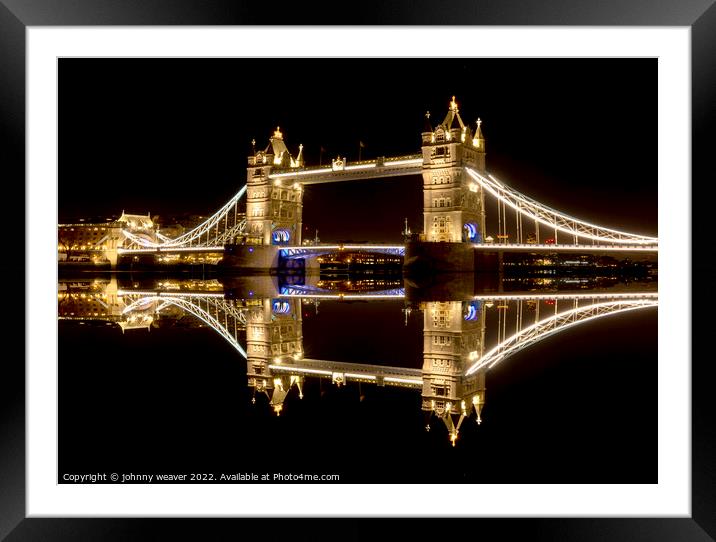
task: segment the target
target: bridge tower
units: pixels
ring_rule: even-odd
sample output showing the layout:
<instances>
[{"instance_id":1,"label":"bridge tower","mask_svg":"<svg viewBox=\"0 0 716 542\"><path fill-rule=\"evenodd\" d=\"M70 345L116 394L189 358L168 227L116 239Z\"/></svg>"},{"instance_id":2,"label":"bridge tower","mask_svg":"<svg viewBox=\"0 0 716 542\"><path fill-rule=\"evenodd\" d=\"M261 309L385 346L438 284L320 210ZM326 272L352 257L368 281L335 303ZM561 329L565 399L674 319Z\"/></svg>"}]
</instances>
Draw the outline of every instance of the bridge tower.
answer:
<instances>
[{"instance_id":1,"label":"bridge tower","mask_svg":"<svg viewBox=\"0 0 716 542\"><path fill-rule=\"evenodd\" d=\"M246 337L247 367L248 385L257 391L266 393L275 412L279 414L283 407L283 401L294 382L301 390L301 382L294 377L282 377L272 373L271 364L281 365L289 356L293 360L302 358L303 352L302 321L300 299L284 299L274 298L251 301L246 317L247 324Z\"/></svg>"},{"instance_id":2,"label":"bridge tower","mask_svg":"<svg viewBox=\"0 0 716 542\"><path fill-rule=\"evenodd\" d=\"M248 157L247 180L247 239L248 243L270 245L301 244L302 214L302 195L303 187L298 183L289 184L277 179L272 181L269 177L272 171L289 169L303 166L302 144L296 158L292 157L283 139L283 135L278 126L264 150L256 150L254 142L253 155Z\"/></svg>"},{"instance_id":3,"label":"bridge tower","mask_svg":"<svg viewBox=\"0 0 716 542\"><path fill-rule=\"evenodd\" d=\"M485 215L484 194L482 188L465 173L464 168L468 167L481 172L485 172L485 141L481 128L481 119L477 120L475 132L464 123L459 113L458 105L453 95L447 114L441 123L433 127L430 120L430 114L426 113L425 127L422 133L424 215L424 240L430 242L481 242L485 231Z\"/></svg>"},{"instance_id":4,"label":"bridge tower","mask_svg":"<svg viewBox=\"0 0 716 542\"><path fill-rule=\"evenodd\" d=\"M464 376L467 368L483 354L485 335L485 314L480 301L452 301L450 302L426 302L423 310L424 318L423 338L424 342L422 409L435 415L445 423L451 441L455 445L460 427L465 419L475 410L478 424L485 399L485 371L479 371L469 376Z\"/></svg>"}]
</instances>

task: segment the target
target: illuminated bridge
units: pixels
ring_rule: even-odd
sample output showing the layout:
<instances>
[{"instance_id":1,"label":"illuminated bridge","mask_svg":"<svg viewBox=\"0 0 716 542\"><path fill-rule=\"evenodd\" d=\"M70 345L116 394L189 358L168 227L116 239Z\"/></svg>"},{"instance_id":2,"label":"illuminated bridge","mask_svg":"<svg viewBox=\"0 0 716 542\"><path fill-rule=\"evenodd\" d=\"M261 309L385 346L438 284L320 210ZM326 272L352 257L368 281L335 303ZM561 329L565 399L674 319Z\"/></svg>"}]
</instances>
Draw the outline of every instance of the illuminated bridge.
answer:
<instances>
[{"instance_id":1,"label":"illuminated bridge","mask_svg":"<svg viewBox=\"0 0 716 542\"><path fill-rule=\"evenodd\" d=\"M268 251L289 259L307 258L334 250L358 250L406 255L406 246L371 244L359 245L309 244L302 239L303 193L307 186L339 182L421 175L423 192L423 224L417 240L423 244L444 243L456 249L467 246L479 251L524 252L658 252L658 238L591 223L547 206L516 190L487 171L485 166L486 144L479 118L474 128L464 123L454 96L445 117L439 124L433 126L428 113L422 135L421 153L407 156L388 157L352 162L343 157L334 158L328 166L309 167L304 164L302 145L294 158L289 150L278 127L265 148L254 148L248 159L247 182L235 195L211 216L188 232L170 238L144 223L128 224L114 244L103 243L105 250L120 255L170 253L224 252L227 245L249 245L252 249L247 261L235 265L251 267L251 260ZM488 201L495 207L490 212L494 230L489 232L486 221Z\"/></svg>"}]
</instances>

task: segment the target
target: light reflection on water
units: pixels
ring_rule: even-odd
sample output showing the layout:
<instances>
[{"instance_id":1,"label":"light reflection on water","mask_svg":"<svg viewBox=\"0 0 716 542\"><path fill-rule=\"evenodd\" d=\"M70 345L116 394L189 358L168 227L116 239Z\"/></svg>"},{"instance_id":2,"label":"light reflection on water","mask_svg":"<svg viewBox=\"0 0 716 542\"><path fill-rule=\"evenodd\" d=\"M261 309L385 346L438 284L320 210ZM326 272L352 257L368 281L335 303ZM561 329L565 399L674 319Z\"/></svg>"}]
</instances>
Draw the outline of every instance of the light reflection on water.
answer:
<instances>
[{"instance_id":1,"label":"light reflection on water","mask_svg":"<svg viewBox=\"0 0 716 542\"><path fill-rule=\"evenodd\" d=\"M306 381L319 380L334 388L354 384L391 389L403 388L419 395L427 431L439 426L454 447L465 423L481 424L487 397L486 375L492 368L506 364L517 353L576 326L589 325L613 315L654 309L659 304L655 281L626 284L610 279L578 278L522 280L484 287L462 278L433 287L392 277L373 277L305 280L301 277L247 277L231 279L159 279L129 280L115 276L61 280L58 286L58 318L65 322L119 326L131 348L133 335L154 329L208 327L229 344L246 368L247 385L252 389L252 403L261 402L278 416L285 412L288 397L303 399Z\"/></svg>"}]
</instances>

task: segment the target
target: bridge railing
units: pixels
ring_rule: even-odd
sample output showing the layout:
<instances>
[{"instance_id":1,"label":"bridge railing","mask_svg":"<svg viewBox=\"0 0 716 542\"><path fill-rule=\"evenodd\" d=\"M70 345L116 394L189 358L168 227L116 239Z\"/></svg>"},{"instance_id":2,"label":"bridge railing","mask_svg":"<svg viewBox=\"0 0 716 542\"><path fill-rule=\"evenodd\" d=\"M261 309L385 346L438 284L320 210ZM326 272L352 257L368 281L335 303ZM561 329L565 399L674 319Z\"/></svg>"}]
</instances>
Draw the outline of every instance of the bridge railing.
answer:
<instances>
[{"instance_id":1,"label":"bridge railing","mask_svg":"<svg viewBox=\"0 0 716 542\"><path fill-rule=\"evenodd\" d=\"M409 161L422 159L422 154L409 154L411 155L393 156L388 157L382 156L373 159L359 160L344 160L344 166L369 165L376 164L377 167L385 166L389 166L396 162ZM271 171L272 175L288 174L302 172L309 173L314 172L319 173L332 171L332 164L325 164L327 165L307 166L293 168L287 167L280 168L274 167Z\"/></svg>"},{"instance_id":2,"label":"bridge railing","mask_svg":"<svg viewBox=\"0 0 716 542\"><path fill-rule=\"evenodd\" d=\"M392 162L398 161L409 160L415 160L423 158L422 154L412 154L408 155L398 156L383 158L383 162L388 164Z\"/></svg>"}]
</instances>

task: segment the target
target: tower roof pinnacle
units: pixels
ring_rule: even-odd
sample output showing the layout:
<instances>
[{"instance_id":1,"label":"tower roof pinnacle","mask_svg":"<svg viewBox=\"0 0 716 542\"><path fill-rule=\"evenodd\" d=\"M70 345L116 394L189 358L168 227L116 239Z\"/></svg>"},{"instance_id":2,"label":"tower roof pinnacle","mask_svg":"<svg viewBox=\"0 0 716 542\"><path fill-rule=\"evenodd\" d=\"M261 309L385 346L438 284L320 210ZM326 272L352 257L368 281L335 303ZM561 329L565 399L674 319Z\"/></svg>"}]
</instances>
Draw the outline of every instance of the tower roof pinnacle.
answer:
<instances>
[{"instance_id":1,"label":"tower roof pinnacle","mask_svg":"<svg viewBox=\"0 0 716 542\"><path fill-rule=\"evenodd\" d=\"M269 142L264 152L267 155L273 155L273 165L280 167L299 167L299 161L293 158L284 141L282 133L278 125L269 140ZM303 161L302 150L302 146L299 149L299 157L301 162Z\"/></svg>"},{"instance_id":2,"label":"tower roof pinnacle","mask_svg":"<svg viewBox=\"0 0 716 542\"><path fill-rule=\"evenodd\" d=\"M464 130L465 125L460 116L458 106L454 95L449 105L449 109L445 118L442 124L443 124L446 130L451 130L455 119L457 119L460 128Z\"/></svg>"},{"instance_id":3,"label":"tower roof pinnacle","mask_svg":"<svg viewBox=\"0 0 716 542\"><path fill-rule=\"evenodd\" d=\"M291 159L291 167L301 167L304 165L303 148L303 144L299 144L299 150L297 158L295 160Z\"/></svg>"},{"instance_id":4,"label":"tower roof pinnacle","mask_svg":"<svg viewBox=\"0 0 716 542\"><path fill-rule=\"evenodd\" d=\"M434 131L430 121L430 111L426 111L425 116L423 132L425 133Z\"/></svg>"},{"instance_id":5,"label":"tower roof pinnacle","mask_svg":"<svg viewBox=\"0 0 716 542\"><path fill-rule=\"evenodd\" d=\"M478 118L476 122L477 128L474 136L474 140L483 139L484 139L484 136L481 130L481 126L482 122L481 118Z\"/></svg>"}]
</instances>

